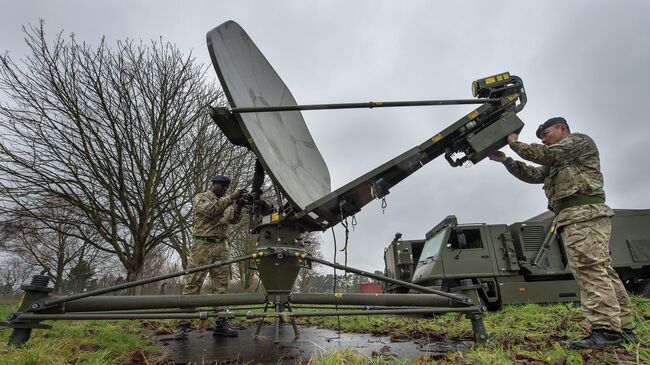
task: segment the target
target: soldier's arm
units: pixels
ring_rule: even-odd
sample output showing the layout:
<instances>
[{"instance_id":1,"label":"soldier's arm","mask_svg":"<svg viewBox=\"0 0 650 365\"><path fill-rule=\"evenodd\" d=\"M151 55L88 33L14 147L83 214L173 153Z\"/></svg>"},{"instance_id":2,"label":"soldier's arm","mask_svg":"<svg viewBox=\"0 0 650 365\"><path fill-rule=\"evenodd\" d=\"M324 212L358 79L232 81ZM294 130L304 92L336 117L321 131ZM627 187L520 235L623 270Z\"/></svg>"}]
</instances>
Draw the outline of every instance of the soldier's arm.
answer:
<instances>
[{"instance_id":1,"label":"soldier's arm","mask_svg":"<svg viewBox=\"0 0 650 365\"><path fill-rule=\"evenodd\" d=\"M243 205L241 204L234 204L229 207L226 210L220 222L223 223L234 224L238 223L241 218L242 209Z\"/></svg>"},{"instance_id":2,"label":"soldier's arm","mask_svg":"<svg viewBox=\"0 0 650 365\"><path fill-rule=\"evenodd\" d=\"M544 171L544 167L541 166L537 167L528 165L522 162L513 160L512 158L508 157L503 163L507 170L514 176L520 180L528 183L535 184L540 184L544 182L545 176Z\"/></svg>"},{"instance_id":3,"label":"soldier's arm","mask_svg":"<svg viewBox=\"0 0 650 365\"><path fill-rule=\"evenodd\" d=\"M523 159L542 165L547 166L553 165L559 159L558 151L550 146L535 143L529 144L518 141L510 144L511 149Z\"/></svg>"},{"instance_id":4,"label":"soldier's arm","mask_svg":"<svg viewBox=\"0 0 650 365\"><path fill-rule=\"evenodd\" d=\"M226 196L219 198L216 200L211 200L206 197L202 195L198 195L195 199L194 204L194 208L196 213L202 215L206 217L215 219L220 217L224 212L233 202L231 196Z\"/></svg>"},{"instance_id":5,"label":"soldier's arm","mask_svg":"<svg viewBox=\"0 0 650 365\"><path fill-rule=\"evenodd\" d=\"M541 165L548 166L560 163L569 163L585 153L589 153L592 149L596 149L595 145L591 139L582 135L570 135L559 142L548 146L541 144L528 144L517 141L510 145L511 149L524 159Z\"/></svg>"}]
</instances>

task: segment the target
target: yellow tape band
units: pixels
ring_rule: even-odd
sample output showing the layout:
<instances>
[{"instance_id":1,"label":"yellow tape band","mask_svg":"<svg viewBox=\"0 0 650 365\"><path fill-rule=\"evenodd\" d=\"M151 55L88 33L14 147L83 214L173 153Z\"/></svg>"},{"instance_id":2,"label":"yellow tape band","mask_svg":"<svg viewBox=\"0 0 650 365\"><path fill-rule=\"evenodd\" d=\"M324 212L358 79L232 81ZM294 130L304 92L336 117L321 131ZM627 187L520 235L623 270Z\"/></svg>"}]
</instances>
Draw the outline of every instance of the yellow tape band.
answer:
<instances>
[{"instance_id":1,"label":"yellow tape band","mask_svg":"<svg viewBox=\"0 0 650 365\"><path fill-rule=\"evenodd\" d=\"M20 297L19 303L16 309L17 312L22 306L25 298L26 293L24 292L23 292Z\"/></svg>"}]
</instances>

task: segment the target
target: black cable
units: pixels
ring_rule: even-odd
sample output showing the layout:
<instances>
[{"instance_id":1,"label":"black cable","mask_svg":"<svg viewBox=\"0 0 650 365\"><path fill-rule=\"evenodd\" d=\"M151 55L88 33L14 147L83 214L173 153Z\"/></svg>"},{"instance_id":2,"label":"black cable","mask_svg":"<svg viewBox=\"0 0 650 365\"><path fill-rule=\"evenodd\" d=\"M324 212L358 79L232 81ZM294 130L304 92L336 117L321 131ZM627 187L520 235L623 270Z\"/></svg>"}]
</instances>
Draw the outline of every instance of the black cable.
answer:
<instances>
[{"instance_id":1,"label":"black cable","mask_svg":"<svg viewBox=\"0 0 650 365\"><path fill-rule=\"evenodd\" d=\"M340 212L341 224L345 229L345 243L344 248L340 251L344 252L344 266L347 266L348 253L349 231L349 226L348 222L347 217L344 218L343 210L341 205L339 205ZM347 276L347 271L344 271L344 275L343 277L346 284L346 288L349 288Z\"/></svg>"},{"instance_id":2,"label":"black cable","mask_svg":"<svg viewBox=\"0 0 650 365\"><path fill-rule=\"evenodd\" d=\"M334 227L331 228L331 229L333 237L334 247L334 255L333 262L336 263L337 251L337 244L336 237L334 229ZM336 268L333 268L334 276L334 282L333 293L336 293L336 285L337 279Z\"/></svg>"},{"instance_id":3,"label":"black cable","mask_svg":"<svg viewBox=\"0 0 650 365\"><path fill-rule=\"evenodd\" d=\"M336 263L337 249L337 245L336 236L335 234L334 227L331 228L334 244L334 263ZM336 272L336 268L334 266L334 280L333 293L336 294L337 278ZM341 327L340 316L337 315L338 331L338 337L336 338L340 338L341 332ZM338 311L338 305L335 305L335 311L339 312Z\"/></svg>"}]
</instances>

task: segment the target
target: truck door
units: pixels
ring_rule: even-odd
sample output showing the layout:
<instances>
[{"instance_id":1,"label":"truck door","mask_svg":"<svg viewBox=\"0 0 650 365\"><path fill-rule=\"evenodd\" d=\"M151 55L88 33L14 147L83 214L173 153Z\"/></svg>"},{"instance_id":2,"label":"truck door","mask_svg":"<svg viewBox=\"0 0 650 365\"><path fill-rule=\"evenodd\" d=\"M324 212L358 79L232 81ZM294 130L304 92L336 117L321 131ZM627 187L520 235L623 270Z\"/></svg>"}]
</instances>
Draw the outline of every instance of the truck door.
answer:
<instances>
[{"instance_id":1,"label":"truck door","mask_svg":"<svg viewBox=\"0 0 650 365\"><path fill-rule=\"evenodd\" d=\"M466 227L458 226L449 234L449 238L447 242L447 247L442 249L442 253L445 277L454 277L458 278L469 277L490 277L494 276L491 253L486 244L486 238L483 230L479 227Z\"/></svg>"}]
</instances>

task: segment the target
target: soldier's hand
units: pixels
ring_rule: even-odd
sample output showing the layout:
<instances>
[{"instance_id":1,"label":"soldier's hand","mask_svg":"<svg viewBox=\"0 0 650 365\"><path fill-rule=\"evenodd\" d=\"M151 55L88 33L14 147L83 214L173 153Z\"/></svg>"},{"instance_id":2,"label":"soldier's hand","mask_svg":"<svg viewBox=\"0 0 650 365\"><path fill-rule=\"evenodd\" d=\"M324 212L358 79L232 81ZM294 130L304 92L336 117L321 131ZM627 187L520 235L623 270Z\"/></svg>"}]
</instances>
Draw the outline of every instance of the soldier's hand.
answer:
<instances>
[{"instance_id":1,"label":"soldier's hand","mask_svg":"<svg viewBox=\"0 0 650 365\"><path fill-rule=\"evenodd\" d=\"M246 203L250 198L250 195L247 190L243 189L242 189L238 191L240 194L240 198L237 202L237 203L242 205Z\"/></svg>"},{"instance_id":2,"label":"soldier's hand","mask_svg":"<svg viewBox=\"0 0 650 365\"><path fill-rule=\"evenodd\" d=\"M509 145L511 145L518 141L518 134L514 133L512 133L507 136L507 141Z\"/></svg>"},{"instance_id":3,"label":"soldier's hand","mask_svg":"<svg viewBox=\"0 0 650 365\"><path fill-rule=\"evenodd\" d=\"M242 191L236 191L230 194L230 198L235 201L240 199L242 195Z\"/></svg>"},{"instance_id":4,"label":"soldier's hand","mask_svg":"<svg viewBox=\"0 0 650 365\"><path fill-rule=\"evenodd\" d=\"M496 150L489 152L487 156L490 160L494 161L501 162L505 161L507 158L504 152Z\"/></svg>"}]
</instances>

